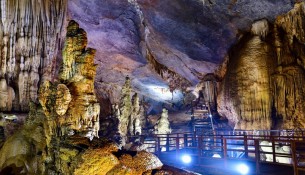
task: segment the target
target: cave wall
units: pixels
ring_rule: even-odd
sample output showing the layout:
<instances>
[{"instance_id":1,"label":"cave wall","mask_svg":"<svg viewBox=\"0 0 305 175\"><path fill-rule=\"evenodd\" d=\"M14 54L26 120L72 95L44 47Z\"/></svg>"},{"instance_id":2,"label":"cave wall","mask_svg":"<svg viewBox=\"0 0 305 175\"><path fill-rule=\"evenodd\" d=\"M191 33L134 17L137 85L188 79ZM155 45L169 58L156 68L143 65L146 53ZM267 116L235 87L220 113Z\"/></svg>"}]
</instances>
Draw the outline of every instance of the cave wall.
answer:
<instances>
[{"instance_id":1,"label":"cave wall","mask_svg":"<svg viewBox=\"0 0 305 175\"><path fill-rule=\"evenodd\" d=\"M60 56L59 52L62 43L61 39L65 30L64 30L67 7L67 0L57 0L53 1L49 0L1 0L0 42L0 47L1 51L0 60L0 111L29 111L29 101L37 102L37 92L39 84L42 80L51 80L56 72L56 58Z\"/></svg>"},{"instance_id":2,"label":"cave wall","mask_svg":"<svg viewBox=\"0 0 305 175\"><path fill-rule=\"evenodd\" d=\"M252 24L251 32L245 33L235 46L231 49L227 72L224 78L218 99L218 111L222 116L226 116L236 129L290 129L303 128L305 125L305 96L304 52L304 30L305 26L304 19L304 3L300 3L295 5L294 9L282 16L278 16L274 24L270 24L267 20L263 19Z\"/></svg>"}]
</instances>

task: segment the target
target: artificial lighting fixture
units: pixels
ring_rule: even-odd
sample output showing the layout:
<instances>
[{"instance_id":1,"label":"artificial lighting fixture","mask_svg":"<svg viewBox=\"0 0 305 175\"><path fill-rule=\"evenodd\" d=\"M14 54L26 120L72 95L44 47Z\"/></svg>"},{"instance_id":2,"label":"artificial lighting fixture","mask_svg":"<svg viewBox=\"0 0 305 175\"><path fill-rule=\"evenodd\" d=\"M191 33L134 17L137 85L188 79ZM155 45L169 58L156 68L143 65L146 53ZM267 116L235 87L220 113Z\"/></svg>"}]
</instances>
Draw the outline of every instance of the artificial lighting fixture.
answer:
<instances>
[{"instance_id":1,"label":"artificial lighting fixture","mask_svg":"<svg viewBox=\"0 0 305 175\"><path fill-rule=\"evenodd\" d=\"M191 162L191 157L188 155L183 155L182 158L183 163L186 163L187 164Z\"/></svg>"},{"instance_id":2,"label":"artificial lighting fixture","mask_svg":"<svg viewBox=\"0 0 305 175\"><path fill-rule=\"evenodd\" d=\"M211 157L216 158L221 158L221 157L219 154L215 154Z\"/></svg>"},{"instance_id":3,"label":"artificial lighting fixture","mask_svg":"<svg viewBox=\"0 0 305 175\"><path fill-rule=\"evenodd\" d=\"M244 164L241 164L237 166L237 171L243 175L245 175L249 173L249 167L248 166Z\"/></svg>"}]
</instances>

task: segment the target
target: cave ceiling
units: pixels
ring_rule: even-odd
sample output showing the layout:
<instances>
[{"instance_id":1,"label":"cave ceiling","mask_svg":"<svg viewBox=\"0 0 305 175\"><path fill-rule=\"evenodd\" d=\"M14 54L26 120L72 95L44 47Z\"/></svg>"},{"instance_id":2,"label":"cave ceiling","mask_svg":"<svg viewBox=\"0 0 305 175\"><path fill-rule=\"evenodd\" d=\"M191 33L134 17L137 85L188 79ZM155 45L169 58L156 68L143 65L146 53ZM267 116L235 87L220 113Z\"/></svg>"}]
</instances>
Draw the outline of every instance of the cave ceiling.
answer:
<instances>
[{"instance_id":1,"label":"cave ceiling","mask_svg":"<svg viewBox=\"0 0 305 175\"><path fill-rule=\"evenodd\" d=\"M215 72L224 61L230 48L240 37L244 31L249 31L252 23L257 20L265 18L271 23L279 15L285 13L293 8L294 1L290 0L261 0L257 1L243 0L89 0L68 0L68 6L69 18L75 20L88 34L88 46L97 49L95 61L97 65L96 88L102 94L106 92L113 92L108 96L113 100L118 99L115 92L119 92L119 88L124 82L126 75L131 78L134 90L151 98L160 101L172 100L171 94L168 90L168 80L161 77L153 67L157 66L148 61L148 55L152 56L156 61L179 76L189 81L191 87L196 85L205 74ZM181 98L181 93L176 91L173 100Z\"/></svg>"}]
</instances>

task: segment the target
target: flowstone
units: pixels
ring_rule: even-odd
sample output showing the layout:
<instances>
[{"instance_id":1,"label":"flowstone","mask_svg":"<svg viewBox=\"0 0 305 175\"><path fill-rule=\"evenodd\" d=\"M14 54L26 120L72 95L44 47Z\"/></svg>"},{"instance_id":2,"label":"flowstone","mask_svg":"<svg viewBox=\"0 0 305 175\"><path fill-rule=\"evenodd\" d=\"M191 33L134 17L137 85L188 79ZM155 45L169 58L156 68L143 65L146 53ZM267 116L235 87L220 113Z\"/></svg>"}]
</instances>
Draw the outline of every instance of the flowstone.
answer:
<instances>
[{"instance_id":1,"label":"flowstone","mask_svg":"<svg viewBox=\"0 0 305 175\"><path fill-rule=\"evenodd\" d=\"M277 17L273 25L264 19L253 23L251 33L244 34L237 45L233 48L229 58L228 69L221 87L218 98L218 110L219 114L226 117L236 129L293 129L304 128L305 124L305 63L304 59L305 57L304 40L305 2L295 4L294 9L287 13Z\"/></svg>"}]
</instances>

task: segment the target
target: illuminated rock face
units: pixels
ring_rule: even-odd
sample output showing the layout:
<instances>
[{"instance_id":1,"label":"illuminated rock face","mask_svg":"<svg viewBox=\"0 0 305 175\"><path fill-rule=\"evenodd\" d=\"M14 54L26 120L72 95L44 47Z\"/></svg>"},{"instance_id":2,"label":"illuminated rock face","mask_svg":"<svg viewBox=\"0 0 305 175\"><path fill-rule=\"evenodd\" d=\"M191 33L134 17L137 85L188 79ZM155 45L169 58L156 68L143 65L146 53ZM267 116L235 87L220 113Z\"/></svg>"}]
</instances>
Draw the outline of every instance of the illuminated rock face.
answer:
<instances>
[{"instance_id":1,"label":"illuminated rock face","mask_svg":"<svg viewBox=\"0 0 305 175\"><path fill-rule=\"evenodd\" d=\"M229 1L217 0L205 1L195 0L191 1L179 0L123 0L119 1L109 0L70 0L67 5L72 18L76 21L88 32L89 46L97 50L96 61L99 65L97 69L96 85L98 93L102 94L106 100L110 99L113 104L119 102L120 88L124 83L124 78L128 75L136 92L141 96L166 103L172 100L171 95L165 96L154 93L154 87L164 88L168 90L178 89L196 85L205 74L214 72L227 56L227 52L237 40L240 31L250 30L251 25L254 20L266 18L272 22L277 15L285 13L293 8L291 1L287 0L272 1L268 0L252 1ZM182 100L183 95L176 97Z\"/></svg>"},{"instance_id":2,"label":"illuminated rock face","mask_svg":"<svg viewBox=\"0 0 305 175\"><path fill-rule=\"evenodd\" d=\"M158 120L156 125L155 126L155 134L170 134L171 132L170 124L168 118L168 111L164 108L162 111L161 118Z\"/></svg>"},{"instance_id":3,"label":"illuminated rock face","mask_svg":"<svg viewBox=\"0 0 305 175\"><path fill-rule=\"evenodd\" d=\"M235 112L227 115L228 118L233 117L236 121L235 129L254 129L259 127L261 129L271 129L271 97L270 80L269 82L270 74L269 69L271 69L272 62L272 58L270 45L263 41L262 36L258 36L253 33L253 34L244 40L237 54L235 54L232 58L228 68L227 78L224 81L225 94L226 94L225 98L233 105L229 107ZM226 104L220 104L219 103L221 109Z\"/></svg>"},{"instance_id":4,"label":"illuminated rock face","mask_svg":"<svg viewBox=\"0 0 305 175\"><path fill-rule=\"evenodd\" d=\"M258 21L252 25L251 34L246 34L232 51L230 57L227 74L224 79L218 100L218 110L221 115L225 116L232 122L236 129L266 129L277 128L288 129L303 128L305 125L305 95L304 52L304 28L304 3L296 5L294 9L285 15L278 17L274 25L269 23L265 20Z\"/></svg>"},{"instance_id":5,"label":"illuminated rock face","mask_svg":"<svg viewBox=\"0 0 305 175\"><path fill-rule=\"evenodd\" d=\"M0 174L9 167L19 167L13 171L19 174L74 174L79 175L90 174L107 175L116 174L120 175L128 174L133 175L145 173L151 174L152 170L162 168L162 164L158 158L154 155L145 151L137 153L133 156L126 154L122 156L117 156L113 153L118 151L118 147L113 143L96 138L99 127L99 105L96 101L93 84L95 73L95 66L93 62L94 53L92 49L86 49L86 34L83 30L79 28L77 23L70 21L67 32L67 39L64 51L62 72L60 72L60 82L56 82L44 81L39 90L39 100L41 107L31 102L29 115L24 125L21 129L6 140L0 150ZM134 97L133 104L137 106L134 111L134 114L138 114L138 98ZM130 93L130 88L127 82L125 95ZM131 107L131 101L125 101L124 105ZM122 110L125 116L127 111Z\"/></svg>"},{"instance_id":6,"label":"illuminated rock face","mask_svg":"<svg viewBox=\"0 0 305 175\"><path fill-rule=\"evenodd\" d=\"M277 67L272 77L273 99L276 111L275 115L279 122L276 124L281 128L305 128L305 49L304 45L305 41L305 3L300 3L295 5L295 8L286 14L278 17L275 23L274 33L275 39L274 44L276 48Z\"/></svg>"},{"instance_id":7,"label":"illuminated rock face","mask_svg":"<svg viewBox=\"0 0 305 175\"><path fill-rule=\"evenodd\" d=\"M51 83L47 81L41 86L39 100L48 117L54 117L54 115L59 115L55 119L62 125L68 128L68 130L73 130L81 133L88 138L98 137L100 107L95 95L94 88L94 81L96 66L94 63L94 58L95 50L86 47L87 39L86 34L83 30L79 28L77 23L71 21L67 29L67 35L63 53L63 63L61 72L59 73L61 84Z\"/></svg>"},{"instance_id":8,"label":"illuminated rock face","mask_svg":"<svg viewBox=\"0 0 305 175\"><path fill-rule=\"evenodd\" d=\"M140 105L140 101L137 93L135 93L132 97L132 110L129 121L128 128L128 133L131 135L141 135L142 131L142 122L144 122L146 117L144 113L144 109L142 105Z\"/></svg>"},{"instance_id":9,"label":"illuminated rock face","mask_svg":"<svg viewBox=\"0 0 305 175\"><path fill-rule=\"evenodd\" d=\"M123 137L127 136L128 132L128 126L132 110L131 95L131 87L130 80L127 76L124 86L122 88L121 94L121 98L119 106L120 114L118 117L119 121L118 130L119 130L119 134ZM123 144L124 146L124 141Z\"/></svg>"},{"instance_id":10,"label":"illuminated rock face","mask_svg":"<svg viewBox=\"0 0 305 175\"><path fill-rule=\"evenodd\" d=\"M3 0L1 3L1 19L0 36L1 44L0 67L0 81L1 85L0 90L0 111L29 111L29 101L39 102L37 98L39 82L43 80L50 80L54 77L56 65L56 61L61 45L61 40L63 33L67 9L67 0L58 0L54 1L48 0Z\"/></svg>"},{"instance_id":11,"label":"illuminated rock face","mask_svg":"<svg viewBox=\"0 0 305 175\"><path fill-rule=\"evenodd\" d=\"M63 52L63 69L60 73L60 80L69 84L68 86L73 96L68 109L67 114L67 122L70 128L75 130L84 131L86 135L98 137L99 123L100 106L97 101L94 89L94 80L96 72L96 66L94 63L95 50L90 48L86 48L87 44L87 39L86 32L79 28L77 23L73 21L69 23L67 31L67 35L65 44ZM91 133L86 133L90 131Z\"/></svg>"}]
</instances>

